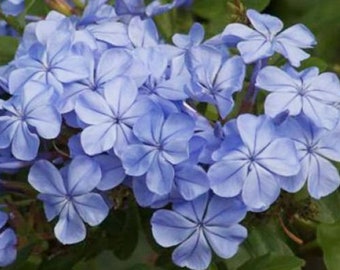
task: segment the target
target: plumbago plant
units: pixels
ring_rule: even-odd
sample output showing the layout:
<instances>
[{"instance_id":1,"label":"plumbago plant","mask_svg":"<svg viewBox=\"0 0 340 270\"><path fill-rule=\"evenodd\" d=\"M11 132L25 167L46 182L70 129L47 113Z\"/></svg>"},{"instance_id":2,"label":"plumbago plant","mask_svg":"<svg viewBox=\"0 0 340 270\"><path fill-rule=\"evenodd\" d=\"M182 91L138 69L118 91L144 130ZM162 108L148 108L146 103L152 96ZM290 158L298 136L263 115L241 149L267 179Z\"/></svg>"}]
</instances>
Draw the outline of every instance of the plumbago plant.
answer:
<instances>
[{"instance_id":1,"label":"plumbago plant","mask_svg":"<svg viewBox=\"0 0 340 270\"><path fill-rule=\"evenodd\" d=\"M311 262L322 270L321 250L328 269L338 269L339 257L335 252L340 248L339 195L340 176L336 166L340 159L340 85L338 77L317 64L321 61L309 61L308 50L316 45L315 37L307 27L301 24L285 27L280 19L244 6L239 1L225 3L231 15L223 31L206 38L203 25L195 21L186 34L163 28L169 20L194 14L204 24L204 17L198 16L199 2L175 0L170 3L118 0L113 4L105 0L81 1L46 1L46 7L36 1L7 0L2 2L3 34L14 36L0 37L2 62L0 73L1 92L0 107L0 171L1 175L0 248L0 266L9 269L86 269L90 263L95 270L99 260L104 261L104 269L176 269L182 267L195 270L212 269L273 269L296 270ZM123 264L114 257L128 262Z\"/></svg>"}]
</instances>

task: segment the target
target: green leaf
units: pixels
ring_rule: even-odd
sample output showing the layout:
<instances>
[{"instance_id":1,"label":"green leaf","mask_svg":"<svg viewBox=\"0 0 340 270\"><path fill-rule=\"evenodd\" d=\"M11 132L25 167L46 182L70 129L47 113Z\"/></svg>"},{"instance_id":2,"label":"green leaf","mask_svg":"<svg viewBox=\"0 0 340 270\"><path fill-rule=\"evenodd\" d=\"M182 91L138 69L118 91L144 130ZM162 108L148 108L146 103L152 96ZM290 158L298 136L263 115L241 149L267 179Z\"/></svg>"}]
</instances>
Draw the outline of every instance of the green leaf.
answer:
<instances>
[{"instance_id":1,"label":"green leaf","mask_svg":"<svg viewBox=\"0 0 340 270\"><path fill-rule=\"evenodd\" d=\"M129 267L125 270L152 270L152 268L149 268L151 267L145 264L137 264L131 267Z\"/></svg>"},{"instance_id":2,"label":"green leaf","mask_svg":"<svg viewBox=\"0 0 340 270\"><path fill-rule=\"evenodd\" d=\"M47 260L47 259L43 261L38 269L41 270L51 270L68 269L72 269L78 262L82 260L82 255L81 251L80 253L75 252L70 249L68 254L67 252L67 254L64 253L60 255L54 257L49 260Z\"/></svg>"},{"instance_id":3,"label":"green leaf","mask_svg":"<svg viewBox=\"0 0 340 270\"><path fill-rule=\"evenodd\" d=\"M46 16L49 11L49 10L48 6L40 1L34 0L25 0L25 9L24 13L27 14L39 16Z\"/></svg>"},{"instance_id":4,"label":"green leaf","mask_svg":"<svg viewBox=\"0 0 340 270\"><path fill-rule=\"evenodd\" d=\"M339 270L340 260L340 222L332 224L320 224L317 229L317 240L321 247L323 251L324 257L324 261L326 265L328 270Z\"/></svg>"},{"instance_id":5,"label":"green leaf","mask_svg":"<svg viewBox=\"0 0 340 270\"><path fill-rule=\"evenodd\" d=\"M330 195L323 198L319 200L315 200L314 202L317 207L318 207L318 211L317 215L315 219L323 223L332 223L340 221L340 213L339 209L340 201L340 192L336 191Z\"/></svg>"},{"instance_id":6,"label":"green leaf","mask_svg":"<svg viewBox=\"0 0 340 270\"><path fill-rule=\"evenodd\" d=\"M268 253L268 254L258 257L254 259L250 260L240 267L239 270L292 270L296 270L301 269L301 267L305 264L303 260L294 256L284 256L272 253Z\"/></svg>"},{"instance_id":7,"label":"green leaf","mask_svg":"<svg viewBox=\"0 0 340 270\"><path fill-rule=\"evenodd\" d=\"M302 62L300 69L302 70L303 69L311 67L316 67L321 71L319 72L323 72L327 69L328 65L325 61L319 58L315 57L311 57Z\"/></svg>"},{"instance_id":8,"label":"green leaf","mask_svg":"<svg viewBox=\"0 0 340 270\"><path fill-rule=\"evenodd\" d=\"M193 14L194 14L194 18L198 17L201 22L202 22L205 29L206 37L207 38L211 37L221 32L225 27L231 20L231 13L229 9L227 4L228 0L219 1L203 0L194 1L192 8Z\"/></svg>"},{"instance_id":9,"label":"green leaf","mask_svg":"<svg viewBox=\"0 0 340 270\"><path fill-rule=\"evenodd\" d=\"M213 19L218 15L224 10L226 9L226 5L227 1L218 1L204 0L200 0L198 1L194 1L193 6L193 11L198 15L203 18L209 19Z\"/></svg>"},{"instance_id":10,"label":"green leaf","mask_svg":"<svg viewBox=\"0 0 340 270\"><path fill-rule=\"evenodd\" d=\"M208 270L219 270L217 266L215 266L217 265L213 263L209 266Z\"/></svg>"},{"instance_id":11,"label":"green leaf","mask_svg":"<svg viewBox=\"0 0 340 270\"><path fill-rule=\"evenodd\" d=\"M107 234L109 239L110 239L109 244L114 253L119 259L124 260L129 258L134 251L138 243L139 220L138 215L139 215L137 206L131 199L128 208L124 210L118 210L108 217L104 223L103 227Z\"/></svg>"},{"instance_id":12,"label":"green leaf","mask_svg":"<svg viewBox=\"0 0 340 270\"><path fill-rule=\"evenodd\" d=\"M270 223L272 224L259 225L250 229L248 238L243 242L235 256L229 259L225 260L228 270L239 270L239 267L249 261L251 261L257 258L265 255L271 252L275 253L279 256L294 256L293 252L284 240L281 229L280 232L278 225L274 223Z\"/></svg>"},{"instance_id":13,"label":"green leaf","mask_svg":"<svg viewBox=\"0 0 340 270\"><path fill-rule=\"evenodd\" d=\"M6 36L1 36L0 39L0 65L2 65L6 64L12 60L13 60L14 57L19 43L17 38Z\"/></svg>"},{"instance_id":14,"label":"green leaf","mask_svg":"<svg viewBox=\"0 0 340 270\"><path fill-rule=\"evenodd\" d=\"M238 250L237 252L232 258L225 260L224 264L226 265L228 270L236 270L242 265L246 262L250 260L252 257L252 256L249 252L244 246L245 245L241 245Z\"/></svg>"},{"instance_id":15,"label":"green leaf","mask_svg":"<svg viewBox=\"0 0 340 270\"><path fill-rule=\"evenodd\" d=\"M282 238L281 240L280 234L273 229L276 229L267 225L260 225L250 230L248 239L244 243L244 245L249 252L255 256L259 256L264 255L270 252L274 252L281 255L294 255L292 251Z\"/></svg>"},{"instance_id":16,"label":"green leaf","mask_svg":"<svg viewBox=\"0 0 340 270\"><path fill-rule=\"evenodd\" d=\"M207 119L215 121L218 120L219 116L219 114L216 107L214 105L208 104L207 107L205 114L205 115L207 118Z\"/></svg>"},{"instance_id":17,"label":"green leaf","mask_svg":"<svg viewBox=\"0 0 340 270\"><path fill-rule=\"evenodd\" d=\"M270 0L242 0L243 4L245 5L247 9L255 9L259 11L263 11L270 3Z\"/></svg>"}]
</instances>

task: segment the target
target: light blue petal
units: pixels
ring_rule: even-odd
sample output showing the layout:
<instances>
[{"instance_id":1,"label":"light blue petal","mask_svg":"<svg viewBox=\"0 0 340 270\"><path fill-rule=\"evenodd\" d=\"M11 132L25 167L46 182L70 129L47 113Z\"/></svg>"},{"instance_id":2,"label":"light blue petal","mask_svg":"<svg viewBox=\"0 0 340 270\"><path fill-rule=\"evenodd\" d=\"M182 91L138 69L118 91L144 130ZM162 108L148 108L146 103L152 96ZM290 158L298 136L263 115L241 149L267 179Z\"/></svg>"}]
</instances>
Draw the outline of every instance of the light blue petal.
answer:
<instances>
[{"instance_id":1,"label":"light blue petal","mask_svg":"<svg viewBox=\"0 0 340 270\"><path fill-rule=\"evenodd\" d=\"M99 154L111 149L114 145L117 136L116 131L115 124L108 122L106 123L90 126L84 129L81 134L81 144L86 154L91 155Z\"/></svg>"},{"instance_id":2,"label":"light blue petal","mask_svg":"<svg viewBox=\"0 0 340 270\"><path fill-rule=\"evenodd\" d=\"M295 67L299 67L300 66L300 62L308 58L309 58L310 54L307 53L303 51L303 50L288 43L278 42L277 41L274 45L274 50L288 59L291 65Z\"/></svg>"},{"instance_id":3,"label":"light blue petal","mask_svg":"<svg viewBox=\"0 0 340 270\"><path fill-rule=\"evenodd\" d=\"M257 31L258 31L263 34L268 38L269 38L275 35L282 30L283 26L283 24L281 20L276 17L266 14L261 14L255 10L251 9L247 9L247 16L251 23Z\"/></svg>"},{"instance_id":4,"label":"light blue petal","mask_svg":"<svg viewBox=\"0 0 340 270\"><path fill-rule=\"evenodd\" d=\"M132 105L129 109L129 110L125 112L122 116L122 121L129 126L132 127L138 119L153 110L155 110L156 106L150 99L141 97L143 98L140 98L135 102Z\"/></svg>"},{"instance_id":5,"label":"light blue petal","mask_svg":"<svg viewBox=\"0 0 340 270\"><path fill-rule=\"evenodd\" d=\"M162 129L161 137L164 144L171 141L179 138L183 140L189 140L193 135L195 124L193 120L190 116L180 113L176 113L178 114L171 114L166 120Z\"/></svg>"},{"instance_id":6,"label":"light blue petal","mask_svg":"<svg viewBox=\"0 0 340 270\"><path fill-rule=\"evenodd\" d=\"M45 160L40 160L36 162L31 168L28 177L28 181L35 189L41 193L46 194L52 194L58 196L64 196L67 192L65 188L63 180L59 172L55 166L49 162Z\"/></svg>"},{"instance_id":7,"label":"light blue petal","mask_svg":"<svg viewBox=\"0 0 340 270\"><path fill-rule=\"evenodd\" d=\"M162 151L161 153L164 158L172 164L178 164L188 159L189 158L188 141L189 140L181 139L175 139L171 141L169 141L164 145L163 146Z\"/></svg>"},{"instance_id":8,"label":"light blue petal","mask_svg":"<svg viewBox=\"0 0 340 270\"><path fill-rule=\"evenodd\" d=\"M116 131L116 139L113 150L114 150L115 154L120 157L125 150L126 146L130 145L131 144L137 143L138 141L134 135L131 128L123 123L119 124L121 125L115 125Z\"/></svg>"},{"instance_id":9,"label":"light blue petal","mask_svg":"<svg viewBox=\"0 0 340 270\"><path fill-rule=\"evenodd\" d=\"M131 43L128 36L127 29L126 25L122 23L118 22L114 22L108 21L110 22L106 22L99 24L94 24L87 26L87 30L98 40L112 45L122 47L129 46Z\"/></svg>"},{"instance_id":10,"label":"light blue petal","mask_svg":"<svg viewBox=\"0 0 340 270\"><path fill-rule=\"evenodd\" d=\"M198 230L193 234L185 241L179 246L175 249L172 255L172 259L174 263L181 267L187 267L190 269L201 270L205 270L209 265L211 261L212 255L211 250L206 240L202 230Z\"/></svg>"},{"instance_id":11,"label":"light blue petal","mask_svg":"<svg viewBox=\"0 0 340 270\"><path fill-rule=\"evenodd\" d=\"M0 144L0 148L7 148L11 143L12 139L17 131L20 125L20 121L15 119L13 122L13 117L5 116L0 116L0 131L1 137Z\"/></svg>"},{"instance_id":12,"label":"light blue petal","mask_svg":"<svg viewBox=\"0 0 340 270\"><path fill-rule=\"evenodd\" d=\"M306 93L307 96L312 98L319 99L326 103L340 102L340 82L338 76L334 73L328 72L326 72L319 75L317 74L308 81L309 84Z\"/></svg>"},{"instance_id":13,"label":"light blue petal","mask_svg":"<svg viewBox=\"0 0 340 270\"><path fill-rule=\"evenodd\" d=\"M242 140L247 147L249 152L253 156L262 151L270 142L274 140L277 136L276 130L272 119L263 115L256 116L249 114L242 114L237 119L237 127Z\"/></svg>"},{"instance_id":14,"label":"light blue petal","mask_svg":"<svg viewBox=\"0 0 340 270\"><path fill-rule=\"evenodd\" d=\"M227 25L223 31L221 35L222 39L227 45L231 46L235 46L239 41L244 40L259 38L260 37L261 39L261 34L247 26L243 24L237 23L232 23L228 25Z\"/></svg>"},{"instance_id":15,"label":"light blue petal","mask_svg":"<svg viewBox=\"0 0 340 270\"><path fill-rule=\"evenodd\" d=\"M146 145L140 145L134 144L136 145L131 145L126 147L126 151L122 154L121 158L123 166L126 172L126 174L136 176L140 176L146 173L149 169L158 151L156 151L155 147L150 146Z\"/></svg>"},{"instance_id":16,"label":"light blue petal","mask_svg":"<svg viewBox=\"0 0 340 270\"><path fill-rule=\"evenodd\" d=\"M102 178L99 184L98 184L96 188L100 190L108 190L113 188L117 186L122 183L126 176L125 172L122 166L121 160L117 157L113 155L99 155L94 158L99 164L101 168L102 174Z\"/></svg>"},{"instance_id":17,"label":"light blue petal","mask_svg":"<svg viewBox=\"0 0 340 270\"><path fill-rule=\"evenodd\" d=\"M162 195L170 193L173 185L174 177L174 169L172 165L161 156L157 155L152 162L150 167L147 172L146 177L146 183L149 190L157 194Z\"/></svg>"},{"instance_id":18,"label":"light blue petal","mask_svg":"<svg viewBox=\"0 0 340 270\"><path fill-rule=\"evenodd\" d=\"M303 113L310 119L311 119L316 126L325 128L329 130L330 130L334 129L338 122L340 118L340 112L335 106L321 102L319 99L315 99L311 97L305 97L303 104Z\"/></svg>"},{"instance_id":19,"label":"light blue petal","mask_svg":"<svg viewBox=\"0 0 340 270\"><path fill-rule=\"evenodd\" d=\"M127 112L135 101L137 97L138 92L137 87L133 81L127 77L117 77L104 85L103 95L107 103L110 107L114 114L118 119Z\"/></svg>"},{"instance_id":20,"label":"light blue petal","mask_svg":"<svg viewBox=\"0 0 340 270\"><path fill-rule=\"evenodd\" d=\"M290 139L283 138L279 138L274 140L265 148L263 150L256 158L256 162L268 170L276 174L284 176L292 176L297 174L300 170L299 160L298 159L296 149L293 143Z\"/></svg>"},{"instance_id":21,"label":"light blue petal","mask_svg":"<svg viewBox=\"0 0 340 270\"><path fill-rule=\"evenodd\" d=\"M204 232L208 242L211 247L219 257L226 258L224 259L230 258L236 254L238 250L239 245L244 241L247 236L247 230L242 226L237 224L229 227L225 226L206 226Z\"/></svg>"},{"instance_id":22,"label":"light blue petal","mask_svg":"<svg viewBox=\"0 0 340 270\"><path fill-rule=\"evenodd\" d=\"M109 212L109 208L107 204L105 202L101 195L94 193L90 193L88 194L81 195L73 198L73 203L76 210L84 222L85 222L91 226L95 226L100 224L107 216Z\"/></svg>"},{"instance_id":23,"label":"light blue petal","mask_svg":"<svg viewBox=\"0 0 340 270\"><path fill-rule=\"evenodd\" d=\"M0 231L6 223L8 219L8 214L4 212L0 211Z\"/></svg>"},{"instance_id":24,"label":"light blue petal","mask_svg":"<svg viewBox=\"0 0 340 270\"><path fill-rule=\"evenodd\" d=\"M237 47L245 63L249 64L254 62L260 59L263 59L271 56L274 54L274 50L272 46L271 42L267 41L264 37L262 39L258 39L252 40L242 41L237 44Z\"/></svg>"},{"instance_id":25,"label":"light blue petal","mask_svg":"<svg viewBox=\"0 0 340 270\"><path fill-rule=\"evenodd\" d=\"M303 98L302 96L297 93L293 93L291 92L287 93L283 92L276 92L271 94L270 94L266 97L265 104L265 113L270 116L274 117L283 112L288 111L289 115L293 115L294 116L300 114L302 110Z\"/></svg>"},{"instance_id":26,"label":"light blue petal","mask_svg":"<svg viewBox=\"0 0 340 270\"><path fill-rule=\"evenodd\" d=\"M90 158L86 156L78 156L73 159L68 168L67 179L65 181L66 187L68 194L73 196L85 194L91 191L98 185L100 181L102 176L99 164Z\"/></svg>"},{"instance_id":27,"label":"light blue petal","mask_svg":"<svg viewBox=\"0 0 340 270\"><path fill-rule=\"evenodd\" d=\"M217 89L227 89L232 93L236 91L238 91L242 89L244 77L245 75L245 66L243 61L241 57L235 56L234 56L223 63L218 73L214 83L214 87Z\"/></svg>"},{"instance_id":28,"label":"light blue petal","mask_svg":"<svg viewBox=\"0 0 340 270\"><path fill-rule=\"evenodd\" d=\"M298 79L291 76L284 71L276 67L272 66L267 66L260 70L257 76L256 81L256 86L265 90L273 92L296 93L301 87L301 81Z\"/></svg>"},{"instance_id":29,"label":"light blue petal","mask_svg":"<svg viewBox=\"0 0 340 270\"><path fill-rule=\"evenodd\" d=\"M159 42L159 38L157 29L155 24L152 19L145 19L143 21L140 17L137 16L132 18L129 24L128 29L128 35L131 41L135 47L149 47L158 45Z\"/></svg>"},{"instance_id":30,"label":"light blue petal","mask_svg":"<svg viewBox=\"0 0 340 270\"><path fill-rule=\"evenodd\" d=\"M223 160L216 163L211 166L208 171L208 176L210 180L210 186L214 193L220 196L225 197L233 197L240 194L243 185L247 175L247 165L246 161L242 160Z\"/></svg>"},{"instance_id":31,"label":"light blue petal","mask_svg":"<svg viewBox=\"0 0 340 270\"><path fill-rule=\"evenodd\" d=\"M11 229L5 229L0 235L0 267L4 267L14 262L16 258L17 254L16 248L17 242L17 238L13 230Z\"/></svg>"},{"instance_id":32,"label":"light blue petal","mask_svg":"<svg viewBox=\"0 0 340 270\"><path fill-rule=\"evenodd\" d=\"M152 192L147 188L146 183L145 177L134 177L133 180L133 192L137 202L141 207L145 207L158 208L156 209L163 207L169 203L170 198L169 194L161 195L155 194L157 193Z\"/></svg>"},{"instance_id":33,"label":"light blue petal","mask_svg":"<svg viewBox=\"0 0 340 270\"><path fill-rule=\"evenodd\" d=\"M280 185L279 187L277 176L276 176L259 166L254 165L245 180L242 192L242 198L245 204L249 207L255 209L261 209L267 207L273 203L278 197L280 193Z\"/></svg>"},{"instance_id":34,"label":"light blue petal","mask_svg":"<svg viewBox=\"0 0 340 270\"><path fill-rule=\"evenodd\" d=\"M133 128L133 131L137 138L141 140L141 141L151 145L158 145L161 141L161 136L162 128L164 121L164 116L162 112L158 110L156 110L152 112L145 115L138 120L135 124Z\"/></svg>"},{"instance_id":35,"label":"light blue petal","mask_svg":"<svg viewBox=\"0 0 340 270\"><path fill-rule=\"evenodd\" d=\"M215 94L215 97L216 103L219 113L222 118L225 118L231 111L234 105L234 101L232 97L232 92L228 90L224 91L222 91L218 93Z\"/></svg>"},{"instance_id":36,"label":"light blue petal","mask_svg":"<svg viewBox=\"0 0 340 270\"><path fill-rule=\"evenodd\" d=\"M340 129L336 127L336 129L329 132L318 141L318 144L317 153L327 158L335 161L340 162L340 139L339 141L340 135Z\"/></svg>"},{"instance_id":37,"label":"light blue petal","mask_svg":"<svg viewBox=\"0 0 340 270\"><path fill-rule=\"evenodd\" d=\"M61 82L64 83L68 83L87 78L88 77L90 72L87 66L87 64L84 58L79 56L73 55L69 55L57 63L54 63L54 65L52 68L52 72L55 77Z\"/></svg>"},{"instance_id":38,"label":"light blue petal","mask_svg":"<svg viewBox=\"0 0 340 270\"><path fill-rule=\"evenodd\" d=\"M128 50L122 49L115 48L115 49L106 50L101 56L99 60L96 72L96 80L98 85L103 85L107 82L119 76L127 76L135 81L139 87L144 82L148 74L147 69L146 71L144 65L141 60L135 57ZM113 66L112 63L116 63Z\"/></svg>"},{"instance_id":39,"label":"light blue petal","mask_svg":"<svg viewBox=\"0 0 340 270\"><path fill-rule=\"evenodd\" d=\"M38 134L42 137L46 139L51 139L55 138L59 135L61 126L61 117L57 110L51 105L47 105L49 106L41 106L29 112L29 115L27 115L27 120L26 120L29 125L35 127L37 131Z\"/></svg>"},{"instance_id":40,"label":"light blue petal","mask_svg":"<svg viewBox=\"0 0 340 270\"><path fill-rule=\"evenodd\" d=\"M186 201L178 202L173 204L173 210L178 213L195 223L201 223L204 217L205 212L209 201L209 193L206 193L191 201Z\"/></svg>"},{"instance_id":41,"label":"light blue petal","mask_svg":"<svg viewBox=\"0 0 340 270\"><path fill-rule=\"evenodd\" d=\"M209 180L205 171L201 167L197 165L193 166L194 165L189 164L185 166L180 166L176 167L175 174L175 182L180 194L182 195L185 200L192 200L203 194L209 190L210 185Z\"/></svg>"},{"instance_id":42,"label":"light blue petal","mask_svg":"<svg viewBox=\"0 0 340 270\"><path fill-rule=\"evenodd\" d=\"M67 202L67 200L66 196L57 195L53 195L43 193L38 195L38 199L44 201L44 206L43 204L45 215L48 221L50 221L60 214L60 213Z\"/></svg>"},{"instance_id":43,"label":"light blue petal","mask_svg":"<svg viewBox=\"0 0 340 270\"><path fill-rule=\"evenodd\" d=\"M40 142L38 136L30 131L26 123L22 122L23 123L19 124L17 129L13 137L12 145L11 147L12 153L17 159L24 160L30 160L34 159L37 155Z\"/></svg>"},{"instance_id":44,"label":"light blue petal","mask_svg":"<svg viewBox=\"0 0 340 270\"><path fill-rule=\"evenodd\" d=\"M307 183L308 191L313 198L318 199L322 197L326 196L333 192L339 187L340 183L340 177L337 169L327 160L319 156L314 156L310 158L309 173Z\"/></svg>"},{"instance_id":45,"label":"light blue petal","mask_svg":"<svg viewBox=\"0 0 340 270\"><path fill-rule=\"evenodd\" d=\"M78 243L84 240L86 236L86 229L84 224L76 210L71 203L66 204L61 213L58 222L54 228L54 232L56 237L61 243L65 245Z\"/></svg>"},{"instance_id":46,"label":"light blue petal","mask_svg":"<svg viewBox=\"0 0 340 270\"><path fill-rule=\"evenodd\" d=\"M168 247L176 245L182 242L188 238L191 234L195 232L196 228L196 224L190 221L176 212L169 210L157 210L153 215L151 219L152 231L153 236L158 244L164 247Z\"/></svg>"},{"instance_id":47,"label":"light blue petal","mask_svg":"<svg viewBox=\"0 0 340 270\"><path fill-rule=\"evenodd\" d=\"M216 196L212 196L209 202L204 219L204 223L208 226L215 226L226 227L242 221L246 214L247 210L245 206L241 200L234 198L227 199Z\"/></svg>"},{"instance_id":48,"label":"light blue petal","mask_svg":"<svg viewBox=\"0 0 340 270\"><path fill-rule=\"evenodd\" d=\"M75 110L79 118L84 122L88 124L97 124L107 122L113 122L112 112L103 97L97 93L93 92L86 92L81 94L77 100L75 106Z\"/></svg>"},{"instance_id":49,"label":"light blue petal","mask_svg":"<svg viewBox=\"0 0 340 270\"><path fill-rule=\"evenodd\" d=\"M176 76L168 80L163 81L157 85L157 86L156 90L157 94L166 99L171 100L184 100L188 98L188 96L186 92L185 91L185 86L188 81L189 81L187 77L183 76Z\"/></svg>"}]
</instances>

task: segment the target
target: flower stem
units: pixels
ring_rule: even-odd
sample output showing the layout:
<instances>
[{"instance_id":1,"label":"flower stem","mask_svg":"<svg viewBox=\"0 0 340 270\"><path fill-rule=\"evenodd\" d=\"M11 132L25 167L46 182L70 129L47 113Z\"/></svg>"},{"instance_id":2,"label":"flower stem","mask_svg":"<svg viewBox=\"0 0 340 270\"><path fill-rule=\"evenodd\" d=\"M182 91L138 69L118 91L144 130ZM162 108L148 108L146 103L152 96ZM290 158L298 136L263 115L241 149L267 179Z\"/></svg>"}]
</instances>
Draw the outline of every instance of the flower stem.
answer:
<instances>
[{"instance_id":1,"label":"flower stem","mask_svg":"<svg viewBox=\"0 0 340 270\"><path fill-rule=\"evenodd\" d=\"M296 243L300 245L303 245L303 240L290 231L285 225L280 215L278 215L279 221L280 224L283 230L288 237Z\"/></svg>"}]
</instances>

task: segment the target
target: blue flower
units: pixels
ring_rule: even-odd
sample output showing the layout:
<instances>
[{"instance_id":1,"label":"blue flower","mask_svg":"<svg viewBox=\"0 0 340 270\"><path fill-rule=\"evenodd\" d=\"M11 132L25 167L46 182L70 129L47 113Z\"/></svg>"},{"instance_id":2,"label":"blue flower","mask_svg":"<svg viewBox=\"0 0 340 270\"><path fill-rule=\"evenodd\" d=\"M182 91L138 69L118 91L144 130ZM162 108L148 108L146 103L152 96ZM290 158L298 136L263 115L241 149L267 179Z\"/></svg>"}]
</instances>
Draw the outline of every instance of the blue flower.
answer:
<instances>
[{"instance_id":1,"label":"blue flower","mask_svg":"<svg viewBox=\"0 0 340 270\"><path fill-rule=\"evenodd\" d=\"M172 188L175 175L174 166L188 159L189 155L188 143L193 134L194 126L194 121L188 115L181 113L175 113L165 117L163 113L159 110L155 110L140 118L135 124L133 128L133 132L140 142L127 146L121 157L123 165L128 175L139 176L146 174L146 182L149 190L160 195L166 194L170 192Z\"/></svg>"},{"instance_id":2,"label":"blue flower","mask_svg":"<svg viewBox=\"0 0 340 270\"><path fill-rule=\"evenodd\" d=\"M62 84L76 81L87 77L89 73L85 59L81 56L74 53L71 51L73 34L69 29L63 29L61 23L60 26L63 30L56 31L53 36L46 36L44 32L49 25L40 25L41 27L37 27L36 33L41 40L37 41L31 45L27 52L14 60L14 64L18 67L10 74L9 81L9 92L13 93L19 89L28 81L32 81L33 80L53 86L60 94L63 90Z\"/></svg>"},{"instance_id":3,"label":"blue flower","mask_svg":"<svg viewBox=\"0 0 340 270\"><path fill-rule=\"evenodd\" d=\"M285 71L273 66L268 66L261 70L257 77L256 86L266 90L272 92L266 99L265 104L265 108L266 114L273 117L282 112L288 110L289 114L293 116L303 113L314 122L317 126L329 129L333 129L339 120L340 115L340 111L334 104L340 102L340 83L335 73L328 72L320 74L317 68L312 68L306 69L298 73L293 69L289 69Z\"/></svg>"},{"instance_id":4,"label":"blue flower","mask_svg":"<svg viewBox=\"0 0 340 270\"><path fill-rule=\"evenodd\" d=\"M137 99L138 95L137 87L133 81L126 77L119 77L105 85L102 96L98 93L89 91L82 94L78 99L76 103L75 110L80 120L89 125L81 132L81 143L85 152L89 155L99 154L113 148L116 154L120 155L121 151L130 143L135 141L135 137L132 132L132 127L138 118L141 117L153 108L153 104L147 99Z\"/></svg>"},{"instance_id":5,"label":"blue flower","mask_svg":"<svg viewBox=\"0 0 340 270\"><path fill-rule=\"evenodd\" d=\"M218 50L206 47L200 49L192 52L192 57L195 58L195 66L191 69L192 77L192 97L197 100L210 103L216 105L222 118L225 118L232 109L234 104L232 94L242 89L245 72L245 66L241 58L237 56L227 59L221 54Z\"/></svg>"},{"instance_id":6,"label":"blue flower","mask_svg":"<svg viewBox=\"0 0 340 270\"><path fill-rule=\"evenodd\" d=\"M43 138L48 139L52 139L57 137L60 131L61 123L61 116L53 104L53 91L47 85L32 81L25 85L21 92L2 104L2 109L5 113L0 116L0 131L1 135L0 150L11 146L11 152L17 159L26 160L33 160L37 155L38 149L40 144L38 135Z\"/></svg>"},{"instance_id":7,"label":"blue flower","mask_svg":"<svg viewBox=\"0 0 340 270\"><path fill-rule=\"evenodd\" d=\"M16 246L17 242L17 238L14 232L11 228L8 228L4 229L4 227L8 220L8 215L0 210L0 267L4 267L12 263L13 263L16 258L17 254Z\"/></svg>"},{"instance_id":8,"label":"blue flower","mask_svg":"<svg viewBox=\"0 0 340 270\"><path fill-rule=\"evenodd\" d=\"M246 238L247 232L245 228L238 224L246 215L246 208L240 200L234 198L230 199L221 198L217 196L209 196L209 194L205 194L192 201L173 204L173 210L157 210L153 215L151 220L153 236L158 244L164 247L174 246L180 244L172 253L172 258L175 263L181 267L186 267L196 270L203 270L207 268L211 262L212 254L211 249L219 256L223 258L230 258L237 252L239 244Z\"/></svg>"},{"instance_id":9,"label":"blue flower","mask_svg":"<svg viewBox=\"0 0 340 270\"><path fill-rule=\"evenodd\" d=\"M247 16L255 30L244 25L237 23L229 24L225 29L221 35L223 40L229 45L236 45L242 57L246 63L252 63L260 59L271 57L276 52L288 59L292 66L299 66L301 61L309 57L309 55L301 49L312 48L316 43L314 35L302 24L295 24L279 34L283 27L282 21L275 17L265 14L261 14L254 10L249 9L247 12Z\"/></svg>"},{"instance_id":10,"label":"blue flower","mask_svg":"<svg viewBox=\"0 0 340 270\"><path fill-rule=\"evenodd\" d=\"M68 167L64 168L59 172L56 167L49 162L44 160L37 161L32 167L29 173L28 180L33 187L41 193L37 197L44 202L44 208L46 216L49 221L59 215L59 219L54 229L54 233L59 241L64 244L70 244L77 243L85 239L86 233L85 222L91 226L95 226L101 223L108 215L109 209L103 198L98 193L92 192L101 180L101 171L99 165L88 157L84 156L79 156L74 158Z\"/></svg>"},{"instance_id":11,"label":"blue flower","mask_svg":"<svg viewBox=\"0 0 340 270\"><path fill-rule=\"evenodd\" d=\"M86 56L88 68L90 72L89 76L85 79L70 83L65 85L64 91L61 99L62 105L61 112L68 112L74 109L75 103L79 95L87 91L94 91L102 93L104 88L104 85L109 82L120 76L126 76L135 81L137 85L141 85L145 80L147 76L147 72L146 72L142 61L133 56L129 51L122 49L117 48L106 50L101 54L99 59L97 61L95 54L91 51L85 49L84 54Z\"/></svg>"},{"instance_id":12,"label":"blue flower","mask_svg":"<svg viewBox=\"0 0 340 270\"><path fill-rule=\"evenodd\" d=\"M310 120L302 116L295 118L289 118L278 127L279 131L284 135L292 139L296 147L298 156L301 166L301 170L296 176L286 177L282 177L280 181L282 188L290 192L295 192L301 189L307 180L307 188L309 193L313 198L318 199L328 195L337 189L340 184L340 177L337 169L330 161L334 161L340 162L340 128L338 127L332 131L316 127Z\"/></svg>"},{"instance_id":13,"label":"blue flower","mask_svg":"<svg viewBox=\"0 0 340 270\"><path fill-rule=\"evenodd\" d=\"M299 171L300 167L295 147L291 139L279 137L275 130L275 127L270 118L263 116L257 117L249 114L245 114L238 117L237 120L229 124L229 135L226 135L220 149L214 152L213 158L218 161L209 168L208 175L211 181L211 188L215 194L224 197L234 197L240 193L245 204L251 209L263 210L269 207L277 198L280 192L279 177L296 175Z\"/></svg>"}]
</instances>

